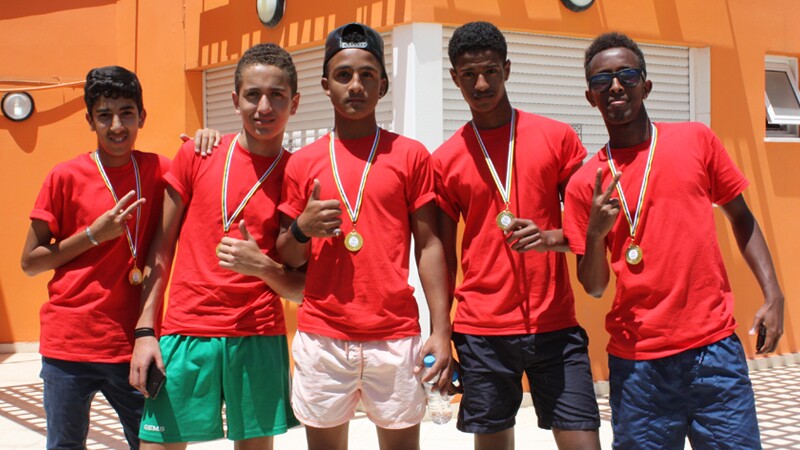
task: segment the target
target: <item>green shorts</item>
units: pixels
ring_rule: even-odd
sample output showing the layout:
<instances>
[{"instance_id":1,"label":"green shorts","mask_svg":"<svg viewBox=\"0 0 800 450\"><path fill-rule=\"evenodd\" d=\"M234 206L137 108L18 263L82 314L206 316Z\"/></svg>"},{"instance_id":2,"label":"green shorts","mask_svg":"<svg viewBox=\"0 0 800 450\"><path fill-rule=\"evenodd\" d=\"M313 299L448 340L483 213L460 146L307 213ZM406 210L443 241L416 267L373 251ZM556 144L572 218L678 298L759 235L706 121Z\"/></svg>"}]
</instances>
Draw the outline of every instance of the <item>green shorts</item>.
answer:
<instances>
[{"instance_id":1,"label":"green shorts","mask_svg":"<svg viewBox=\"0 0 800 450\"><path fill-rule=\"evenodd\" d=\"M226 404L227 436L229 440L242 440L285 433L289 428L299 424L292 411L289 398L290 386L289 364L286 336L256 336L211 338L174 335L161 336L160 345L166 368L167 380L156 400L147 399L140 428L140 440L163 443L215 440L224 437L221 405Z\"/></svg>"}]
</instances>

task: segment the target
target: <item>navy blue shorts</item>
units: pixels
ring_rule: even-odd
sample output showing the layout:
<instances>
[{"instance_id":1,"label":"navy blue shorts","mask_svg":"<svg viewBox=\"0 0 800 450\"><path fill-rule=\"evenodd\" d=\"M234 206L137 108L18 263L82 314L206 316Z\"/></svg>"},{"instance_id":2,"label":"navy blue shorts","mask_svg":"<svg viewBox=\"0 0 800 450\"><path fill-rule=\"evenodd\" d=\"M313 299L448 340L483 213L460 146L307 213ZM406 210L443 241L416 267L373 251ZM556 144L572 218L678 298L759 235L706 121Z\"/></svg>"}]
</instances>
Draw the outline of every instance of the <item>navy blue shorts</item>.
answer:
<instances>
[{"instance_id":1,"label":"navy blue shorts","mask_svg":"<svg viewBox=\"0 0 800 450\"><path fill-rule=\"evenodd\" d=\"M588 337L582 327L574 327L546 333L506 336L481 336L452 333L462 370L462 378L465 390L458 414L457 428L464 432L484 434L496 433L512 427L523 396L522 375L527 374L539 427L544 429L579 430L594 430L599 428L600 421L588 355Z\"/></svg>"},{"instance_id":2,"label":"navy blue shorts","mask_svg":"<svg viewBox=\"0 0 800 450\"><path fill-rule=\"evenodd\" d=\"M47 425L47 449L85 449L89 428L91 404L96 393L101 391L108 402L118 414L127 442L132 450L139 449L138 429L144 403L144 396L128 383L128 378L130 367L128 363L107 363L73 362L43 357L40 375L44 382L43 400Z\"/></svg>"},{"instance_id":3,"label":"navy blue shorts","mask_svg":"<svg viewBox=\"0 0 800 450\"><path fill-rule=\"evenodd\" d=\"M659 359L638 361L609 356L610 384L610 399L615 449L683 449L687 435L694 449L761 449L753 391L742 346L737 336L733 335L712 344Z\"/></svg>"}]
</instances>

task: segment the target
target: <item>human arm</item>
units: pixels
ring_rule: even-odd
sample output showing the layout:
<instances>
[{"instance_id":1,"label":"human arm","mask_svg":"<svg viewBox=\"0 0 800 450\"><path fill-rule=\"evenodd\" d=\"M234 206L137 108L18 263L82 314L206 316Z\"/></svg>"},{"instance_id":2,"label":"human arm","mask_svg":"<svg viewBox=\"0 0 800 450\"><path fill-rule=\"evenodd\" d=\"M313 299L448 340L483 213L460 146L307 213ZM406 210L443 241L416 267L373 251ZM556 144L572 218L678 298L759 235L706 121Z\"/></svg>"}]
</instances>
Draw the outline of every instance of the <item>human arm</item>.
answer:
<instances>
[{"instance_id":1,"label":"human arm","mask_svg":"<svg viewBox=\"0 0 800 450\"><path fill-rule=\"evenodd\" d=\"M596 178L586 234L585 253L577 256L577 275L579 280L587 293L594 297L601 297L607 286L610 278L610 268L606 256L605 238L613 226L620 212L620 205L619 200L611 196L619 180L621 173L617 173L605 191L602 190L602 169L598 168Z\"/></svg>"},{"instance_id":2,"label":"human arm","mask_svg":"<svg viewBox=\"0 0 800 450\"><path fill-rule=\"evenodd\" d=\"M136 196L135 191L130 191L118 201L114 207L97 217L88 228L88 234L85 228L60 241L52 242L52 234L46 222L42 220L32 220L23 250L21 261L21 265L24 272L31 276L60 267L95 246L119 237L124 233L126 221L132 219L134 211L145 202L144 198L136 200L129 204ZM90 236L98 243L91 242Z\"/></svg>"},{"instance_id":3,"label":"human arm","mask_svg":"<svg viewBox=\"0 0 800 450\"><path fill-rule=\"evenodd\" d=\"M198 129L195 134L194 140L195 146L195 153L203 157L211 155L213 151L219 144L221 140L221 134L218 130L207 128L203 129ZM187 134L180 134L179 137L184 143L191 139Z\"/></svg>"},{"instance_id":4,"label":"human arm","mask_svg":"<svg viewBox=\"0 0 800 450\"><path fill-rule=\"evenodd\" d=\"M433 200L414 211L411 215L411 227L414 238L415 253L420 279L429 309L431 322L431 334L424 344L421 353L418 357L416 371L421 370L423 357L428 354L433 354L437 360L428 375L424 376L423 381L430 379L435 373L440 375L436 386L445 393L451 379L451 325L450 318L451 298L448 292L447 272L448 268L445 257L445 250L437 233L438 229L437 210Z\"/></svg>"},{"instance_id":5,"label":"human arm","mask_svg":"<svg viewBox=\"0 0 800 450\"><path fill-rule=\"evenodd\" d=\"M185 204L177 191L172 186L167 186L165 193L162 214L149 249L143 274L140 311L136 328L156 328L156 323L162 307L164 294L168 283L178 237L185 208ZM147 370L154 360L160 370L165 371L164 365L157 337L153 336L146 336L135 339L133 352L130 365L129 381L132 386L147 396L146 384Z\"/></svg>"},{"instance_id":6,"label":"human arm","mask_svg":"<svg viewBox=\"0 0 800 450\"><path fill-rule=\"evenodd\" d=\"M307 262L310 250L310 237L331 237L341 235L341 211L338 200L320 200L320 181L315 178L310 196L303 212L294 220L290 217L282 214L281 221L281 230L277 242L278 253L283 261L290 266L296 268L302 266ZM291 230L293 221L295 229Z\"/></svg>"},{"instance_id":7,"label":"human arm","mask_svg":"<svg viewBox=\"0 0 800 450\"><path fill-rule=\"evenodd\" d=\"M763 346L756 352L760 354L774 352L783 333L784 305L784 298L779 285L769 250L763 235L757 222L741 194L732 200L720 206L724 214L730 222L738 247L750 269L756 278L764 296L764 303L755 315L752 327L748 333L755 334L761 324L767 328L766 338Z\"/></svg>"},{"instance_id":8,"label":"human arm","mask_svg":"<svg viewBox=\"0 0 800 450\"><path fill-rule=\"evenodd\" d=\"M285 266L276 262L261 250L256 241L246 228L245 220L241 220L238 225L243 239L238 239L227 236L223 237L220 244L217 248L217 255L220 267L245 275L258 277L268 285L274 291L283 298L298 303L302 303L305 280L305 274L298 271L287 270Z\"/></svg>"},{"instance_id":9,"label":"human arm","mask_svg":"<svg viewBox=\"0 0 800 450\"><path fill-rule=\"evenodd\" d=\"M438 213L438 224L439 236L442 244L448 278L448 298L452 298L455 288L458 264L457 257L457 222L439 208Z\"/></svg>"},{"instance_id":10,"label":"human arm","mask_svg":"<svg viewBox=\"0 0 800 450\"><path fill-rule=\"evenodd\" d=\"M519 218L514 218L509 226L508 230L505 234L507 244L511 246L512 250L522 253L532 250L540 252L554 251L559 252L565 252L569 251L569 247L565 241L562 229L544 230L540 229L536 223L531 219Z\"/></svg>"},{"instance_id":11,"label":"human arm","mask_svg":"<svg viewBox=\"0 0 800 450\"><path fill-rule=\"evenodd\" d=\"M532 219L518 218L513 219L505 234L507 243L511 246L512 250L522 253L532 250L543 252L551 251L558 252L566 252L570 251L569 245L565 239L563 229L542 230ZM572 175L582 166L582 161L578 159L577 162L571 162L565 170L568 174L558 185L558 194L560 199L564 199L566 187ZM580 150L576 150L576 158L583 158L585 155L585 151L576 138L577 145Z\"/></svg>"}]
</instances>

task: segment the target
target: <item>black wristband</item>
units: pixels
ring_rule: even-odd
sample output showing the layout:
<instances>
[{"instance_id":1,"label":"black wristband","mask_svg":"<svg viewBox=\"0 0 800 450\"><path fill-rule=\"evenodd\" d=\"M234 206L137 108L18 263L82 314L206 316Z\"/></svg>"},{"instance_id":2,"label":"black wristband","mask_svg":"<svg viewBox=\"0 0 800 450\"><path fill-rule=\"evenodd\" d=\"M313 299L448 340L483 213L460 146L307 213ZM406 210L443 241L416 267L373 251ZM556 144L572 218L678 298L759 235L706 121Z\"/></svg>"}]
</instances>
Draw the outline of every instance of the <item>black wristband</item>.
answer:
<instances>
[{"instance_id":1,"label":"black wristband","mask_svg":"<svg viewBox=\"0 0 800 450\"><path fill-rule=\"evenodd\" d=\"M307 243L311 238L303 233L300 229L296 219L291 223L290 228L291 232L296 241L302 244Z\"/></svg>"},{"instance_id":2,"label":"black wristband","mask_svg":"<svg viewBox=\"0 0 800 450\"><path fill-rule=\"evenodd\" d=\"M146 327L142 327L140 328L136 328L134 331L134 338L137 339L143 337L154 337L156 336L154 328Z\"/></svg>"}]
</instances>

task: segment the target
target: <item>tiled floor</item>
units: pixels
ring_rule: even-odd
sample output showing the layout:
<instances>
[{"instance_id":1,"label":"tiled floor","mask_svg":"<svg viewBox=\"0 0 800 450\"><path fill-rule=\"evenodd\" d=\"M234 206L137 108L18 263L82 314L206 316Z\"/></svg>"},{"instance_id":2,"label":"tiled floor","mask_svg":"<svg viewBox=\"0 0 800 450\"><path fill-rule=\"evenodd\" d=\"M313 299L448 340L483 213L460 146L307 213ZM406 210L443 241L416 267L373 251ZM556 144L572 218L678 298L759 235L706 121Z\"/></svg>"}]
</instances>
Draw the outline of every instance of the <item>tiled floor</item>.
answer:
<instances>
[{"instance_id":1,"label":"tiled floor","mask_svg":"<svg viewBox=\"0 0 800 450\"><path fill-rule=\"evenodd\" d=\"M0 437L0 450L18 450L30 448L44 448L46 430L43 410L41 405L42 385L38 375L40 360L38 355L19 353L0 355ZM800 363L752 372L763 445L765 449L800 449ZM93 402L89 449L127 449L114 412L100 394ZM472 448L472 436L457 431L453 422L445 425L437 425L425 420L421 432L421 448L441 450ZM516 435L517 449L556 449L551 433L535 427L536 418L531 406L521 408L517 420ZM373 425L363 416L352 420L350 428L350 450L377 450L377 440ZM304 429L298 427L276 438L275 449L305 450ZM607 398L599 398L602 422L601 439L604 450L611 447L610 411ZM189 445L190 450L231 449L233 445L225 440Z\"/></svg>"}]
</instances>

